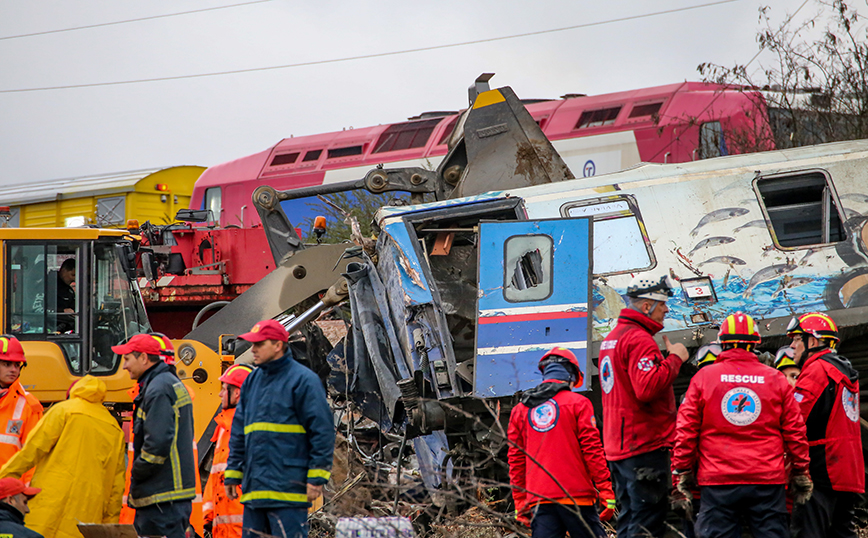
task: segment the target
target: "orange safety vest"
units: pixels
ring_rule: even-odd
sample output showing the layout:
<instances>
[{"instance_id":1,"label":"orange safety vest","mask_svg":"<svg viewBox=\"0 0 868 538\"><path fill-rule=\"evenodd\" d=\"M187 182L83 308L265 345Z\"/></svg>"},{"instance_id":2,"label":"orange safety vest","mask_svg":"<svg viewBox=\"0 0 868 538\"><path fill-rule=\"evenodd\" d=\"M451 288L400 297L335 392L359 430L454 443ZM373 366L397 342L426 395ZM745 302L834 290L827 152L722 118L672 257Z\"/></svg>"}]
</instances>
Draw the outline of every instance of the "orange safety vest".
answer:
<instances>
[{"instance_id":1,"label":"orange safety vest","mask_svg":"<svg viewBox=\"0 0 868 538\"><path fill-rule=\"evenodd\" d=\"M229 442L231 427L235 408L222 411L215 419L217 426L211 441L215 443L213 461L203 497L203 513L205 523L212 522L212 538L240 538L242 534L243 507L239 499L231 500L226 496L224 482L224 474L229 453Z\"/></svg>"},{"instance_id":2,"label":"orange safety vest","mask_svg":"<svg viewBox=\"0 0 868 538\"><path fill-rule=\"evenodd\" d=\"M0 400L0 466L2 466L18 452L26 441L28 435L42 418L43 408L37 398L26 391L17 379L9 388L7 392ZM21 478L25 483L29 482L33 475L33 468L26 473Z\"/></svg>"},{"instance_id":3,"label":"orange safety vest","mask_svg":"<svg viewBox=\"0 0 868 538\"><path fill-rule=\"evenodd\" d=\"M132 412L123 413L124 419L124 432L126 436L128 449L125 476L125 485L119 523L124 524L134 524L135 509L128 505L128 498L131 480L132 463L134 459L133 436L131 429ZM191 526L195 529L199 536L204 536L204 526L202 504L202 491L198 463L198 447L194 439L193 446L194 459L197 463L195 470L195 485L196 495L192 502L192 511L190 519ZM133 400L138 394L138 384L127 392ZM187 386L191 399L195 398L193 391Z\"/></svg>"}]
</instances>

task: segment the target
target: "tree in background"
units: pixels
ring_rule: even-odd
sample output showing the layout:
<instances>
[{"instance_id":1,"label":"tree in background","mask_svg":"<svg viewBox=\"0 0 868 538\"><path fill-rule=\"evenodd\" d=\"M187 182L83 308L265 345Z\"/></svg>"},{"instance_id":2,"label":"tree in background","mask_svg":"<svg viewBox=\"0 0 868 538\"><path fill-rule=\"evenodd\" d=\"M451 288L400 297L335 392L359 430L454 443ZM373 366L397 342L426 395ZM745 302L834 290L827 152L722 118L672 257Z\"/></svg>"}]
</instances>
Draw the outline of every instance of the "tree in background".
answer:
<instances>
[{"instance_id":1,"label":"tree in background","mask_svg":"<svg viewBox=\"0 0 868 538\"><path fill-rule=\"evenodd\" d=\"M318 215L325 216L328 224L327 233L323 239L324 243L337 243L351 240L351 228L345 214L357 218L363 237L371 237L373 233L372 222L376 211L386 205L405 205L406 200L396 197L397 193L375 194L362 190L349 191L331 194L326 197L331 204L318 199L314 199L306 204ZM303 219L300 225L306 243L316 243L316 237L313 231L314 217L308 217Z\"/></svg>"},{"instance_id":2,"label":"tree in background","mask_svg":"<svg viewBox=\"0 0 868 538\"><path fill-rule=\"evenodd\" d=\"M738 153L755 151L771 141L778 149L868 137L868 30L860 22L860 14L841 0L817 0L818 14L802 23L794 23L794 16L790 16L776 28L770 19L768 6L759 9L759 19L762 27L757 36L760 52L746 64L727 67L712 63L702 63L697 69L707 82L741 85L760 90L766 102L771 130L758 128L749 133L728 133ZM759 75L752 75L748 65L764 51L771 53L772 62L762 67Z\"/></svg>"}]
</instances>

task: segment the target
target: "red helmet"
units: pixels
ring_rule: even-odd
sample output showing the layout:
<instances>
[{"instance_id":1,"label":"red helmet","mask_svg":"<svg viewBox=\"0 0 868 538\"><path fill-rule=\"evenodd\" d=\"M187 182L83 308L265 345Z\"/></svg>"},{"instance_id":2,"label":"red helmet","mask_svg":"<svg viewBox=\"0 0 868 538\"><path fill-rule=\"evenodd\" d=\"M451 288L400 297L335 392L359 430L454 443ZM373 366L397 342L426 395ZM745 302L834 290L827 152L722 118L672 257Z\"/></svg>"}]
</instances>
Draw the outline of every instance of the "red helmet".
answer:
<instances>
[{"instance_id":1,"label":"red helmet","mask_svg":"<svg viewBox=\"0 0 868 538\"><path fill-rule=\"evenodd\" d=\"M758 344L762 341L753 317L742 312L737 312L727 317L721 325L717 340L722 344L735 343Z\"/></svg>"},{"instance_id":2,"label":"red helmet","mask_svg":"<svg viewBox=\"0 0 868 538\"><path fill-rule=\"evenodd\" d=\"M0 335L0 360L12 362L21 362L26 364L26 360L23 349L20 342L16 337L9 335Z\"/></svg>"},{"instance_id":3,"label":"red helmet","mask_svg":"<svg viewBox=\"0 0 868 538\"><path fill-rule=\"evenodd\" d=\"M815 312L804 314L798 318L792 318L787 328L787 336L791 338L800 334L805 334L813 336L818 339L828 339L837 342L839 341L837 325L830 317L822 313Z\"/></svg>"},{"instance_id":4,"label":"red helmet","mask_svg":"<svg viewBox=\"0 0 868 538\"><path fill-rule=\"evenodd\" d=\"M577 374L576 384L579 386L583 384L583 372L582 372L577 359L573 352L566 348L560 347L554 347L541 358L538 365L540 372L543 373L545 368L545 364L549 361L562 362L567 362L573 366Z\"/></svg>"},{"instance_id":5,"label":"red helmet","mask_svg":"<svg viewBox=\"0 0 868 538\"><path fill-rule=\"evenodd\" d=\"M247 377L253 370L250 366L243 364L235 364L230 366L218 380L222 382L240 388Z\"/></svg>"}]
</instances>

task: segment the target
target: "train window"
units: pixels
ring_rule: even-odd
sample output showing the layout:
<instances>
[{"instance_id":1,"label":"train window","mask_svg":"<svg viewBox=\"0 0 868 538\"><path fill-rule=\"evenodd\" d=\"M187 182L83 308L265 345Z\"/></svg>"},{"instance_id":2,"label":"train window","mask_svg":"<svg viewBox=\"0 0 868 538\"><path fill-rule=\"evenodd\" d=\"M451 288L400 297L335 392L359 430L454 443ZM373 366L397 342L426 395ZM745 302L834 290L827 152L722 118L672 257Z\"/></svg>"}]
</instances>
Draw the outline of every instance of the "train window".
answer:
<instances>
[{"instance_id":1,"label":"train window","mask_svg":"<svg viewBox=\"0 0 868 538\"><path fill-rule=\"evenodd\" d=\"M452 134L458 122L459 116L455 116L455 117L451 119L444 131L443 134L437 144L437 145L441 145L446 143Z\"/></svg>"},{"instance_id":2,"label":"train window","mask_svg":"<svg viewBox=\"0 0 868 538\"><path fill-rule=\"evenodd\" d=\"M620 112L622 107L621 106L595 110L585 111L582 113L574 129L602 126L615 124L614 123L617 117Z\"/></svg>"},{"instance_id":3,"label":"train window","mask_svg":"<svg viewBox=\"0 0 868 538\"><path fill-rule=\"evenodd\" d=\"M553 240L549 235L522 235L509 238L505 243L504 282L503 291L505 300L512 302L539 301L549 297L552 292L552 262Z\"/></svg>"},{"instance_id":4,"label":"train window","mask_svg":"<svg viewBox=\"0 0 868 538\"><path fill-rule=\"evenodd\" d=\"M792 175L757 178L756 183L767 219L771 222L774 232L774 240L781 248L793 248L838 242L846 240L846 234L839 205L829 179L823 171L817 171Z\"/></svg>"},{"instance_id":5,"label":"train window","mask_svg":"<svg viewBox=\"0 0 868 538\"><path fill-rule=\"evenodd\" d=\"M299 156L299 152L294 152L285 154L275 155L269 166L277 166L291 164L295 163Z\"/></svg>"},{"instance_id":6,"label":"train window","mask_svg":"<svg viewBox=\"0 0 868 538\"><path fill-rule=\"evenodd\" d=\"M219 221L221 216L222 208L222 193L220 187L212 187L205 190L203 208L211 213L210 214L207 220L214 221Z\"/></svg>"},{"instance_id":7,"label":"train window","mask_svg":"<svg viewBox=\"0 0 868 538\"><path fill-rule=\"evenodd\" d=\"M634 105L629 115L629 118L634 118L654 115L658 113L663 103L659 102L657 103L646 104L640 105Z\"/></svg>"},{"instance_id":8,"label":"train window","mask_svg":"<svg viewBox=\"0 0 868 538\"><path fill-rule=\"evenodd\" d=\"M429 120L408 122L389 126L380 136L374 149L373 153L380 153L415 148L424 147L435 127L440 123L441 118Z\"/></svg>"},{"instance_id":9,"label":"train window","mask_svg":"<svg viewBox=\"0 0 868 538\"><path fill-rule=\"evenodd\" d=\"M353 146L338 148L328 149L327 158L329 159L359 155L363 154L363 149L361 145Z\"/></svg>"},{"instance_id":10,"label":"train window","mask_svg":"<svg viewBox=\"0 0 868 538\"><path fill-rule=\"evenodd\" d=\"M728 155L724 134L721 125L719 121L703 123L700 128L699 153L699 159L711 158Z\"/></svg>"},{"instance_id":11,"label":"train window","mask_svg":"<svg viewBox=\"0 0 868 538\"><path fill-rule=\"evenodd\" d=\"M97 199L96 222L97 226L102 227L109 227L115 225L123 225L126 223L125 214L125 196L110 197Z\"/></svg>"},{"instance_id":12,"label":"train window","mask_svg":"<svg viewBox=\"0 0 868 538\"><path fill-rule=\"evenodd\" d=\"M589 200L567 205L563 210L567 217L593 217L593 275L602 275L633 272L650 269L656 264L648 237L644 232L644 226L640 224L641 218L634 200L629 197L617 197L613 198Z\"/></svg>"},{"instance_id":13,"label":"train window","mask_svg":"<svg viewBox=\"0 0 868 538\"><path fill-rule=\"evenodd\" d=\"M322 148L317 150L311 150L307 151L302 161L305 162L315 161L319 159L322 153Z\"/></svg>"}]
</instances>

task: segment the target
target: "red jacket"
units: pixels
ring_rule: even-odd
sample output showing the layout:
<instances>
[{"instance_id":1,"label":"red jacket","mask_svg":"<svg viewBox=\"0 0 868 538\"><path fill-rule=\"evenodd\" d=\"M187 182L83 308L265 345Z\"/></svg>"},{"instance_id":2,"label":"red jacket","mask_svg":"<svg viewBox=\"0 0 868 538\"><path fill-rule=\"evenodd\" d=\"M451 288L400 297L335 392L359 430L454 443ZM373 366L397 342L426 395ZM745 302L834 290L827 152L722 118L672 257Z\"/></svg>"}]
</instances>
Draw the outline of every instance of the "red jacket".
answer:
<instances>
[{"instance_id":1,"label":"red jacket","mask_svg":"<svg viewBox=\"0 0 868 538\"><path fill-rule=\"evenodd\" d=\"M695 469L698 460L697 481L699 485L770 484L786 484L785 457L793 464L793 472L801 474L807 471L809 462L804 423L793 395L793 391L783 373L758 362L756 354L737 348L724 351L715 363L700 370L693 378L678 413L676 442L671 467L678 470Z\"/></svg>"},{"instance_id":2,"label":"red jacket","mask_svg":"<svg viewBox=\"0 0 868 538\"><path fill-rule=\"evenodd\" d=\"M628 308L622 310L617 324L601 344L599 367L603 409L603 441L608 461L617 461L662 448L671 447L674 442L676 407L672 384L681 366L681 359L674 355L664 357L652 336L664 327L640 312Z\"/></svg>"},{"instance_id":3,"label":"red jacket","mask_svg":"<svg viewBox=\"0 0 868 538\"><path fill-rule=\"evenodd\" d=\"M571 497L578 504L591 505L598 497L598 491L603 494L601 498L613 499L609 472L603 452L590 401L585 397L562 387L566 384L558 382L545 382L538 387L526 392L519 404L513 408L508 429L509 446L508 453L510 481L517 511L521 512L543 502L562 501Z\"/></svg>"},{"instance_id":4,"label":"red jacket","mask_svg":"<svg viewBox=\"0 0 868 538\"><path fill-rule=\"evenodd\" d=\"M832 350L826 349L809 357L805 362L797 381L795 396L806 424L807 436L810 447L810 473L815 485L835 490L861 493L865 492L865 477L860 430L860 408L858 375L847 359L839 356Z\"/></svg>"}]
</instances>

